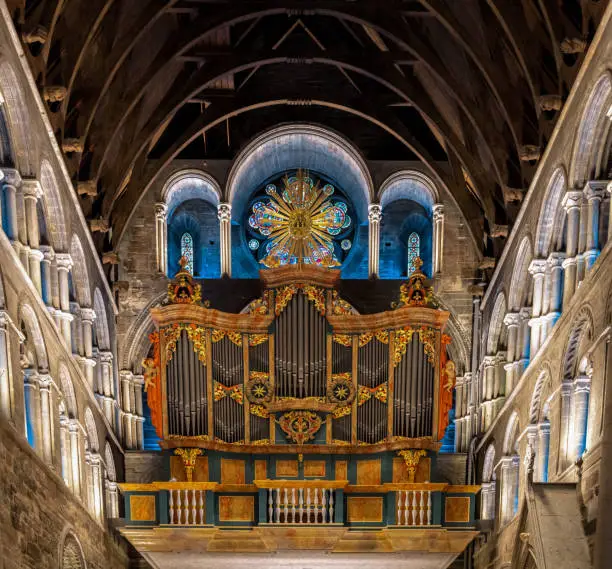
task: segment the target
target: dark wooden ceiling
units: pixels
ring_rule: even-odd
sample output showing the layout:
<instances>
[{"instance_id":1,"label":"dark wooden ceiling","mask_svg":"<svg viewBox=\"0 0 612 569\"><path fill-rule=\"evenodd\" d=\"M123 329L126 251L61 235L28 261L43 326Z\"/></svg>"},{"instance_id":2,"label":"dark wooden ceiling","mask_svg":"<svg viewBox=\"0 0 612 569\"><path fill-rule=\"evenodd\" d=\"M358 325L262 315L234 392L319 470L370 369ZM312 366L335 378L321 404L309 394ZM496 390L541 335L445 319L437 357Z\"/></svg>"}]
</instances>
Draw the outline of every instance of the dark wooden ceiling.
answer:
<instances>
[{"instance_id":1,"label":"dark wooden ceiling","mask_svg":"<svg viewBox=\"0 0 612 569\"><path fill-rule=\"evenodd\" d=\"M120 236L137 201L168 162L176 158L231 160L253 136L278 123L301 121L323 124L349 137L369 160L420 160L450 189L466 216L486 232L494 225L511 225L519 205L504 200L504 188L527 189L537 164L537 149L543 150L606 4L604 0L46 0L9 1L29 55L31 67L45 99L58 140L66 149L66 159L77 186L87 181L98 193L81 197L85 215L109 220L114 241ZM114 248L109 234L96 237L101 250ZM525 160L525 149L536 155L536 159Z\"/></svg>"}]
</instances>

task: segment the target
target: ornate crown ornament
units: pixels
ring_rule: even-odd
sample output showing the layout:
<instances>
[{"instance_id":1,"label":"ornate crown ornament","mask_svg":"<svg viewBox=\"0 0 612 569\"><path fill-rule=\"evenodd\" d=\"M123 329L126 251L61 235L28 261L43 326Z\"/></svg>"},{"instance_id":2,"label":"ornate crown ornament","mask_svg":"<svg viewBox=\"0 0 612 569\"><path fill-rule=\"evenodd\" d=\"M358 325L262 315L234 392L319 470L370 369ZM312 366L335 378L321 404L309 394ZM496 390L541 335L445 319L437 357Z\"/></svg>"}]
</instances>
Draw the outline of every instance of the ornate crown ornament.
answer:
<instances>
[{"instance_id":1,"label":"ornate crown ornament","mask_svg":"<svg viewBox=\"0 0 612 569\"><path fill-rule=\"evenodd\" d=\"M172 304L203 304L206 308L210 305L209 301L201 302L201 285L194 283L192 274L186 268L188 261L185 257L181 257L179 264L181 268L176 274L172 282L168 284L168 302Z\"/></svg>"},{"instance_id":2,"label":"ornate crown ornament","mask_svg":"<svg viewBox=\"0 0 612 569\"><path fill-rule=\"evenodd\" d=\"M400 285L400 298L399 302L394 302L391 306L395 309L407 306L420 306L430 308L440 308L440 303L433 293L433 287L426 286L427 277L421 270L423 263L422 259L417 257L414 261L415 270L410 276L408 282Z\"/></svg>"}]
</instances>

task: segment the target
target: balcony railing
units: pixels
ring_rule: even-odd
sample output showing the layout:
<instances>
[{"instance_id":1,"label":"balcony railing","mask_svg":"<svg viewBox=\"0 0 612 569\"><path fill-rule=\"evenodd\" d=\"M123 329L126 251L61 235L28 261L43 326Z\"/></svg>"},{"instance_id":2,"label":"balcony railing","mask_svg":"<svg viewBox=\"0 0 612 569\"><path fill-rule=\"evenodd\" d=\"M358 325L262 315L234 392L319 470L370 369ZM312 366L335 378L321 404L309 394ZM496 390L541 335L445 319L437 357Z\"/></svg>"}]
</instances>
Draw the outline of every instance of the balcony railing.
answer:
<instances>
[{"instance_id":1,"label":"balcony railing","mask_svg":"<svg viewBox=\"0 0 612 569\"><path fill-rule=\"evenodd\" d=\"M279 525L316 526L345 525L354 527L437 528L444 527L459 528L475 527L475 495L480 488L476 486L454 486L441 483L386 483L374 486L349 485L347 480L256 480L251 484L221 484L214 482L162 482L147 484L120 484L125 500L126 524L134 526L232 526Z\"/></svg>"}]
</instances>

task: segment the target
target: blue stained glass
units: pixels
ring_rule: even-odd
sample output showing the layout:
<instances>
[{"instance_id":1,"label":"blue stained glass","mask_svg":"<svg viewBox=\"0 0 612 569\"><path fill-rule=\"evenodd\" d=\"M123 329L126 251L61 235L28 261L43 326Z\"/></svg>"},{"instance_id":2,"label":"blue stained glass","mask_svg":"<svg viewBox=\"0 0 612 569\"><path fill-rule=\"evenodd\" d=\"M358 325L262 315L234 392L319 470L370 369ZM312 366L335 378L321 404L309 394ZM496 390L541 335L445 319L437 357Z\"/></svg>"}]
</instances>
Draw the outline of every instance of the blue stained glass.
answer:
<instances>
[{"instance_id":1,"label":"blue stained glass","mask_svg":"<svg viewBox=\"0 0 612 569\"><path fill-rule=\"evenodd\" d=\"M193 275L193 271L194 267L193 262L194 257L193 250L193 240L192 236L188 233L184 233L181 238L181 256L186 258L187 262L184 268Z\"/></svg>"},{"instance_id":2,"label":"blue stained glass","mask_svg":"<svg viewBox=\"0 0 612 569\"><path fill-rule=\"evenodd\" d=\"M254 239L251 239L248 244L250 249L254 251L258 249L260 244L258 240Z\"/></svg>"},{"instance_id":3,"label":"blue stained glass","mask_svg":"<svg viewBox=\"0 0 612 569\"><path fill-rule=\"evenodd\" d=\"M415 260L420 257L420 238L419 233L413 232L408 236L407 249L407 275L410 276L416 269Z\"/></svg>"}]
</instances>

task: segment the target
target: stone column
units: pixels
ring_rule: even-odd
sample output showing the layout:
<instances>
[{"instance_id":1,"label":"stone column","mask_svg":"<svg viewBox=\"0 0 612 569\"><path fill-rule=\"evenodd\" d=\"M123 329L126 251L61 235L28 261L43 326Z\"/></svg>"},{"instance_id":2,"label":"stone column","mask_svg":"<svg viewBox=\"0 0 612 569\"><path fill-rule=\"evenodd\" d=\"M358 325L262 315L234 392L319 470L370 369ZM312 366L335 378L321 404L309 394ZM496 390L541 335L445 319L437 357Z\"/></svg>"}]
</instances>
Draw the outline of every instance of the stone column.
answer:
<instances>
[{"instance_id":1,"label":"stone column","mask_svg":"<svg viewBox=\"0 0 612 569\"><path fill-rule=\"evenodd\" d=\"M489 355L483 358L483 395L482 397L483 401L488 401L492 399L495 379L495 368L497 361L496 356Z\"/></svg>"},{"instance_id":2,"label":"stone column","mask_svg":"<svg viewBox=\"0 0 612 569\"><path fill-rule=\"evenodd\" d=\"M496 355L495 373L493 386L493 390L491 394L491 399L493 400L497 398L500 393L509 393L509 389L507 383L507 379L505 373L505 365L507 361L507 352L500 351Z\"/></svg>"},{"instance_id":3,"label":"stone column","mask_svg":"<svg viewBox=\"0 0 612 569\"><path fill-rule=\"evenodd\" d=\"M61 312L59 316L61 320L61 329L66 348L71 352L72 350L72 343L71 324L73 317L70 311L69 280L69 273L72 267L72 260L69 254L59 253L55 256L58 273L58 284L59 300Z\"/></svg>"},{"instance_id":4,"label":"stone column","mask_svg":"<svg viewBox=\"0 0 612 569\"><path fill-rule=\"evenodd\" d=\"M11 419L12 415L11 388L9 370L8 343L8 328L10 324L10 318L7 312L3 310L0 313L0 413L6 419Z\"/></svg>"},{"instance_id":5,"label":"stone column","mask_svg":"<svg viewBox=\"0 0 612 569\"><path fill-rule=\"evenodd\" d=\"M433 219L434 223L433 230L433 274L436 275L442 271L444 235L444 208L443 204L434 204L433 209Z\"/></svg>"},{"instance_id":6,"label":"stone column","mask_svg":"<svg viewBox=\"0 0 612 569\"><path fill-rule=\"evenodd\" d=\"M113 368L112 366L113 356L112 352L104 351L99 354L101 380L103 391L103 412L110 424L114 426L114 415L113 410L114 406L113 387Z\"/></svg>"},{"instance_id":7,"label":"stone column","mask_svg":"<svg viewBox=\"0 0 612 569\"><path fill-rule=\"evenodd\" d=\"M231 205L228 203L220 203L218 206L218 217L220 225L220 246L221 268L221 276L225 275L231 278Z\"/></svg>"},{"instance_id":8,"label":"stone column","mask_svg":"<svg viewBox=\"0 0 612 569\"><path fill-rule=\"evenodd\" d=\"M38 220L37 204L39 199L42 195L42 188L38 180L28 179L22 180L22 188L24 196L24 203L27 238L28 245L33 249L39 249L40 245L40 232Z\"/></svg>"},{"instance_id":9,"label":"stone column","mask_svg":"<svg viewBox=\"0 0 612 569\"><path fill-rule=\"evenodd\" d=\"M106 479L107 505L107 517L112 518L119 518L118 495L118 490L117 483Z\"/></svg>"},{"instance_id":10,"label":"stone column","mask_svg":"<svg viewBox=\"0 0 612 569\"><path fill-rule=\"evenodd\" d=\"M550 440L550 424L547 422L543 422L538 425L537 430L537 461L536 472L537 476L536 480L540 482L548 482L548 463Z\"/></svg>"},{"instance_id":11,"label":"stone column","mask_svg":"<svg viewBox=\"0 0 612 569\"><path fill-rule=\"evenodd\" d=\"M368 234L369 238L368 259L368 270L370 278L375 278L379 276L380 250L380 223L382 219L382 207L378 204L369 204L368 209Z\"/></svg>"},{"instance_id":12,"label":"stone column","mask_svg":"<svg viewBox=\"0 0 612 569\"><path fill-rule=\"evenodd\" d=\"M92 485L92 489L94 512L95 517L101 522L103 515L102 478L101 457L96 453L92 453L90 456L90 461Z\"/></svg>"},{"instance_id":13,"label":"stone column","mask_svg":"<svg viewBox=\"0 0 612 569\"><path fill-rule=\"evenodd\" d=\"M132 428L130 394L133 373L128 370L123 370L120 372L121 386L121 412L124 436L124 444L127 449L133 449L134 434Z\"/></svg>"},{"instance_id":14,"label":"stone column","mask_svg":"<svg viewBox=\"0 0 612 569\"><path fill-rule=\"evenodd\" d=\"M515 375L516 366L513 364L521 357L521 352L519 339L520 317L519 313L507 313L504 318L504 323L507 328L507 359L508 363L504 366L506 373L506 386L505 393L509 394L512 390L518 379ZM501 386L498 386L495 397L501 395Z\"/></svg>"},{"instance_id":15,"label":"stone column","mask_svg":"<svg viewBox=\"0 0 612 569\"><path fill-rule=\"evenodd\" d=\"M561 313L563 297L563 269L562 265L565 258L565 253L551 253L547 260L551 276L550 296L549 309L549 314L556 314L555 323Z\"/></svg>"},{"instance_id":16,"label":"stone column","mask_svg":"<svg viewBox=\"0 0 612 569\"><path fill-rule=\"evenodd\" d=\"M559 392L560 400L560 434L559 439L560 441L559 450L561 470L567 468L570 457L569 442L570 429L569 428L572 415L571 408L572 384L566 381L561 384Z\"/></svg>"},{"instance_id":17,"label":"stone column","mask_svg":"<svg viewBox=\"0 0 612 569\"><path fill-rule=\"evenodd\" d=\"M45 374L39 374L38 381L40 397L40 413L42 444L42 456L44 460L49 466L53 466L53 451L52 428L52 414L51 395L50 390L52 385L52 381L49 375Z\"/></svg>"},{"instance_id":18,"label":"stone column","mask_svg":"<svg viewBox=\"0 0 612 569\"><path fill-rule=\"evenodd\" d=\"M4 175L3 184L6 200L6 216L7 222L6 233L9 239L14 242L18 241L18 227L17 204L17 189L21 184L21 177L18 171L14 169L8 169L6 168L2 170Z\"/></svg>"},{"instance_id":19,"label":"stone column","mask_svg":"<svg viewBox=\"0 0 612 569\"><path fill-rule=\"evenodd\" d=\"M41 289L43 301L47 307L51 307L53 303L52 300L52 262L54 258L54 251L52 247L43 245L39 248L43 255L41 262Z\"/></svg>"},{"instance_id":20,"label":"stone column","mask_svg":"<svg viewBox=\"0 0 612 569\"><path fill-rule=\"evenodd\" d=\"M501 478L502 484L501 507L501 520L504 525L510 521L514 517L515 498L518 488L518 478L519 460L517 456L506 457L501 458Z\"/></svg>"},{"instance_id":21,"label":"stone column","mask_svg":"<svg viewBox=\"0 0 612 569\"><path fill-rule=\"evenodd\" d=\"M606 182L596 182L592 181L587 183L584 190L584 194L587 201L587 216L585 254L586 270L588 272L598 257L600 250L599 242L600 210L601 203L604 197Z\"/></svg>"},{"instance_id":22,"label":"stone column","mask_svg":"<svg viewBox=\"0 0 612 569\"><path fill-rule=\"evenodd\" d=\"M566 227L567 231L566 242L566 258L563 262L564 274L564 285L563 308L567 307L575 291L577 283L577 261L576 256L578 252L580 224L580 212L582 196L582 192L572 191L566 193L563 199L563 205L567 213Z\"/></svg>"},{"instance_id":23,"label":"stone column","mask_svg":"<svg viewBox=\"0 0 612 569\"><path fill-rule=\"evenodd\" d=\"M610 242L612 241L612 181L608 183L606 189L609 194L609 205L608 224L607 241Z\"/></svg>"},{"instance_id":24,"label":"stone column","mask_svg":"<svg viewBox=\"0 0 612 569\"><path fill-rule=\"evenodd\" d=\"M71 419L69 423L70 452L71 462L72 486L75 495L81 496L81 463L80 456L81 458L80 445L80 427L76 419Z\"/></svg>"},{"instance_id":25,"label":"stone column","mask_svg":"<svg viewBox=\"0 0 612 569\"><path fill-rule=\"evenodd\" d=\"M60 444L61 474L67 486L72 489L73 479L72 481L71 464L70 443L69 424L69 420L67 416L63 414L60 418L59 430Z\"/></svg>"},{"instance_id":26,"label":"stone column","mask_svg":"<svg viewBox=\"0 0 612 569\"><path fill-rule=\"evenodd\" d=\"M547 266L547 262L542 259L534 259L529 266L529 271L532 276L533 284L532 319L528 322L531 329L530 348L532 359L537 354L542 342L541 327L541 317L543 313L544 296L545 292L544 284Z\"/></svg>"},{"instance_id":27,"label":"stone column","mask_svg":"<svg viewBox=\"0 0 612 569\"><path fill-rule=\"evenodd\" d=\"M167 205L161 202L155 204L156 250L156 265L157 271L167 275Z\"/></svg>"},{"instance_id":28,"label":"stone column","mask_svg":"<svg viewBox=\"0 0 612 569\"><path fill-rule=\"evenodd\" d=\"M579 376L573 381L572 414L572 427L571 434L573 439L570 443L570 459L573 461L580 459L586 448L586 441L588 422L588 416L589 400L591 381L588 376Z\"/></svg>"},{"instance_id":29,"label":"stone column","mask_svg":"<svg viewBox=\"0 0 612 569\"><path fill-rule=\"evenodd\" d=\"M43 293L42 282L41 265L44 255L40 250L34 249L30 249L28 252L28 261L29 273L32 283L42 299Z\"/></svg>"}]
</instances>

